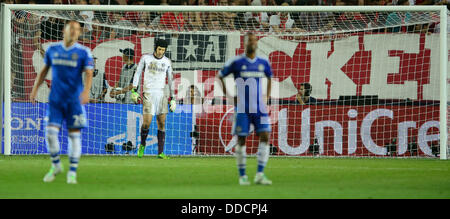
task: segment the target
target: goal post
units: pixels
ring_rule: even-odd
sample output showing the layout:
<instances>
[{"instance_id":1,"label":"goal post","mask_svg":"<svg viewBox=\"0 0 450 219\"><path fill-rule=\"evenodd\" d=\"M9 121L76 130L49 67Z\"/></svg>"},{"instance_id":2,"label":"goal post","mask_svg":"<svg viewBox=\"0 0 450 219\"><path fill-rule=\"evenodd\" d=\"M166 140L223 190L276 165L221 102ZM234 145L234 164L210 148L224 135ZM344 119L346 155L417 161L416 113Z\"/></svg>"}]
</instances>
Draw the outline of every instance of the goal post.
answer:
<instances>
[{"instance_id":1,"label":"goal post","mask_svg":"<svg viewBox=\"0 0 450 219\"><path fill-rule=\"evenodd\" d=\"M448 99L447 95L448 71L447 67L448 65L448 44L447 46L448 39L447 26L447 21L446 17L448 13L446 7L442 7L440 11L440 17L441 27L445 28L441 28L440 37L440 55L441 59L440 64L440 130L442 130L440 133L440 143L441 159L448 159L448 129L447 125L448 121Z\"/></svg>"},{"instance_id":2,"label":"goal post","mask_svg":"<svg viewBox=\"0 0 450 219\"><path fill-rule=\"evenodd\" d=\"M6 155L11 155L11 98L10 94L11 88L10 84L11 78L10 70L11 68L11 55L10 51L11 45L10 41L11 39L11 25L7 25L11 23L11 15L10 10L7 4L4 4L2 8L4 9L2 14L3 18L2 27L3 27L2 32L2 38L3 70L3 79L4 85L3 83L4 91L4 108L3 106L4 114L4 148L3 153Z\"/></svg>"},{"instance_id":3,"label":"goal post","mask_svg":"<svg viewBox=\"0 0 450 219\"><path fill-rule=\"evenodd\" d=\"M165 138L169 154L182 155L202 154L211 155L231 155L234 140L231 133L232 111L230 104L216 104L222 101L214 76L227 60L242 52L245 32L255 30L261 39L258 54L270 60L276 75L271 115L274 155L315 155L310 150L314 144L318 145L318 155L333 156L394 156L432 157L437 149L432 144L439 144L440 159L448 159L448 90L447 86L448 56L447 8L442 6L270 6L130 6L84 5L2 5L2 64L4 103L4 155L46 153L43 130L46 105L45 96L51 83L50 79L37 106L29 105L26 98L31 86L29 74L36 76L42 66L39 45L44 50L50 43L61 39L61 33L51 28L61 24L50 23L48 40L34 34L39 28L25 34L17 32L21 27L52 18L63 20L76 19L90 30L98 25L117 36L97 41L84 41L98 58L99 74L107 79L110 87L118 86L122 64L119 49L134 47L136 56L151 52L154 39L158 37L172 41L168 47L169 58L173 59L176 76L177 100L181 101L190 92L199 92L200 104L180 104L180 113L168 115L167 129L170 137ZM88 118L90 126L85 132L92 132L83 136L83 153L94 154L106 154L104 146L109 142L120 144L130 140L135 145L139 142L140 106L129 104L118 104L118 100L113 100L88 104ZM261 12L303 14L304 23L296 24L301 31L275 31L267 18L268 27L254 27L250 22L252 14ZM164 12L180 12L186 14L186 19L199 19L204 22L202 28L162 28L156 23L149 22L142 28L138 12L152 13L161 21ZM313 91L320 103L312 107L296 104L296 93L305 81L313 85ZM228 15L211 16L214 13L238 13L245 18L232 20L234 27L223 21ZM11 80L20 81L19 89L14 91L26 95L13 102ZM394 42L401 44L409 41L417 42L414 48L402 51ZM90 18L78 13L85 11L105 12L98 17ZM410 135L419 151L416 155L409 154ZM440 25L439 34L428 32L431 23ZM312 13L327 13L324 20L313 16L315 24L310 20ZM12 68L20 74L28 74L25 79L11 77ZM116 12L123 12L121 19L128 22L112 22ZM20 135L37 136L32 142L41 145L36 147ZM19 17L13 16L12 11L24 11L32 15ZM351 84L347 90L335 88L341 86L337 82ZM13 116L14 113L30 114L30 118ZM376 103L366 101L367 96L376 96ZM425 32L414 29L426 23ZM429 57L439 55L439 65ZM249 137L250 145L254 144L257 138ZM389 148L392 140L395 148L392 154ZM364 20L366 26L359 26L358 19ZM377 29L391 29L385 33L379 33ZM386 90L376 82L386 83ZM386 20L375 22L379 15ZM250 146L249 155L257 151ZM375 74L386 74L384 80ZM23 18L27 23L14 23ZM207 26L203 16L210 18ZM77 16L71 17L70 12L76 12ZM180 140L167 141L175 137ZM201 108L198 114L194 108ZM343 19L342 23L335 22Z\"/></svg>"},{"instance_id":4,"label":"goal post","mask_svg":"<svg viewBox=\"0 0 450 219\"><path fill-rule=\"evenodd\" d=\"M0 101L1 105L0 110L0 123L4 128L3 121L3 109L4 105L3 102L4 98L3 77L3 59L1 59L0 62L0 83L2 86L2 88L0 90ZM5 154L3 152L3 127L2 130L0 132L0 150L1 154ZM0 4L0 18L1 16L2 20L0 20L0 29L3 30L3 15L2 17L3 11L3 4ZM3 52L3 43L4 42L0 41L0 56L3 57L4 57Z\"/></svg>"}]
</instances>

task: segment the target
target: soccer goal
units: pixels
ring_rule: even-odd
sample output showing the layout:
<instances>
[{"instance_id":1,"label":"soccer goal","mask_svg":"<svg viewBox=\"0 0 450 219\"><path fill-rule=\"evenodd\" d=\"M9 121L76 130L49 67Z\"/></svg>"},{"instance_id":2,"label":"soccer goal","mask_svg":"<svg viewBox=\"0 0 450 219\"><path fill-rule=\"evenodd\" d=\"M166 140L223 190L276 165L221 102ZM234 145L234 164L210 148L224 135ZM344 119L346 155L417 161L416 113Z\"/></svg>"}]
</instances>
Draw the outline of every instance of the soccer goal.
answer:
<instances>
[{"instance_id":1,"label":"soccer goal","mask_svg":"<svg viewBox=\"0 0 450 219\"><path fill-rule=\"evenodd\" d=\"M64 23L69 20L80 21L83 31L78 42L90 48L95 59L95 71L89 104L85 106L89 127L82 131L82 154L135 154L134 147L140 143L139 129L142 123L142 105L125 102L124 95L112 95L128 83L124 67L138 63L144 53L153 53L154 39L165 39L169 44L166 55L172 60L176 98L178 103L176 111L167 115L165 153L169 155L233 155L236 138L232 132L234 108L232 101L225 98L216 76L227 60L245 52L245 33L250 31L256 33L258 40L257 55L270 61L273 73L269 107L272 132L270 136L271 154L281 156L416 157L448 159L447 75L448 61L448 12L445 6L319 6L264 7L260 6L103 6L81 5L2 5L2 90L4 94L3 105L2 151L4 155L47 154L44 131L48 97L52 81L50 73L39 90L36 105L30 103L29 96L37 74L43 66L43 53L50 44L61 40ZM145 154L157 154L156 119L152 120ZM256 154L258 138L253 134L247 138L247 154ZM67 153L67 133L64 127L60 137L63 153ZM233 91L233 77L228 77L228 90ZM133 56L128 52L128 62L123 56L126 49L133 49Z\"/></svg>"}]
</instances>

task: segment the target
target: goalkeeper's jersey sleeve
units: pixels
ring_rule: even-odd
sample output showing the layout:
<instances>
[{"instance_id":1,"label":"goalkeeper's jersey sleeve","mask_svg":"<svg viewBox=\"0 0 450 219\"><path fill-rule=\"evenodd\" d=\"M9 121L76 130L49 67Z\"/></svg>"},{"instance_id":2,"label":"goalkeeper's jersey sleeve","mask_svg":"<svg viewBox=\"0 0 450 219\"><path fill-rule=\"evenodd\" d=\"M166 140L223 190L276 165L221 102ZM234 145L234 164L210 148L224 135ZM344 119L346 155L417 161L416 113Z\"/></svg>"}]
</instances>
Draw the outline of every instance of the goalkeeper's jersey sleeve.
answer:
<instances>
[{"instance_id":1,"label":"goalkeeper's jersey sleeve","mask_svg":"<svg viewBox=\"0 0 450 219\"><path fill-rule=\"evenodd\" d=\"M163 91L166 84L166 80L168 73L172 74L171 71L171 62L168 58L164 56L161 58L157 58L152 54L147 54L142 56L137 68L135 77L133 81L133 86L136 88L139 83L142 73L144 78L143 83L143 88L144 92L159 91Z\"/></svg>"}]
</instances>

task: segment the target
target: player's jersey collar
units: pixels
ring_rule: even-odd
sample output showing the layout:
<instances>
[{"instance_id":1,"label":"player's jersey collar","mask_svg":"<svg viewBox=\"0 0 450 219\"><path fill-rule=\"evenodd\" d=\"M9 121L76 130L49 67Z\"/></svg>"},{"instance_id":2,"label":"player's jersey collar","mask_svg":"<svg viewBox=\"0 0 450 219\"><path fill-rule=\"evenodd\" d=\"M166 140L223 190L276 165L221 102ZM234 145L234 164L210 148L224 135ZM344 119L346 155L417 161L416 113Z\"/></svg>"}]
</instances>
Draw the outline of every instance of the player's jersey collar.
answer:
<instances>
[{"instance_id":1,"label":"player's jersey collar","mask_svg":"<svg viewBox=\"0 0 450 219\"><path fill-rule=\"evenodd\" d=\"M68 51L76 47L78 43L76 41L72 46L68 47L65 46L63 41L61 41L60 44L63 49L67 51Z\"/></svg>"},{"instance_id":2,"label":"player's jersey collar","mask_svg":"<svg viewBox=\"0 0 450 219\"><path fill-rule=\"evenodd\" d=\"M246 54L243 55L247 61L251 63L255 63L257 61L258 57L256 55L254 59L249 58Z\"/></svg>"},{"instance_id":3,"label":"player's jersey collar","mask_svg":"<svg viewBox=\"0 0 450 219\"><path fill-rule=\"evenodd\" d=\"M161 58L157 58L154 54L153 52L152 55L155 59L159 60L163 58L164 56L164 54Z\"/></svg>"},{"instance_id":4,"label":"player's jersey collar","mask_svg":"<svg viewBox=\"0 0 450 219\"><path fill-rule=\"evenodd\" d=\"M130 68L134 67L135 64L133 63L131 64L125 64L124 68L125 66L125 69L132 69Z\"/></svg>"}]
</instances>

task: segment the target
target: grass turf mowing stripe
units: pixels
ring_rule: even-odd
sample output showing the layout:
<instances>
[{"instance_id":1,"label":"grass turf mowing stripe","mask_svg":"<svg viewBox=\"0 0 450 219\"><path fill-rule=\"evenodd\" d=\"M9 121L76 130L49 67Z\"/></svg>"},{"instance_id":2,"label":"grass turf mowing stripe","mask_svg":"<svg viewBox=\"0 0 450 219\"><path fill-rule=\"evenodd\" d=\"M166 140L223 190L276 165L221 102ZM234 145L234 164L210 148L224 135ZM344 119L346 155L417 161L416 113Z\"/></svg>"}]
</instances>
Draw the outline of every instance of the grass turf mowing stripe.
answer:
<instances>
[{"instance_id":1,"label":"grass turf mowing stripe","mask_svg":"<svg viewBox=\"0 0 450 219\"><path fill-rule=\"evenodd\" d=\"M141 158L122 156L83 156L80 161L78 176L79 185L67 185L65 173L58 176L55 182L47 184L41 181L50 166L50 157L41 156L0 156L0 194L0 198L227 198L253 198L257 199L268 198L450 198L450 162L431 159L378 159L364 158L360 159L344 158L270 158L266 170L266 175L273 180L273 186L258 186L242 187L238 185L238 173L234 157L175 157L170 160L161 160L152 156ZM253 181L257 162L256 158L250 157L247 162L247 173ZM67 172L68 163L67 156L61 156L62 160Z\"/></svg>"}]
</instances>

